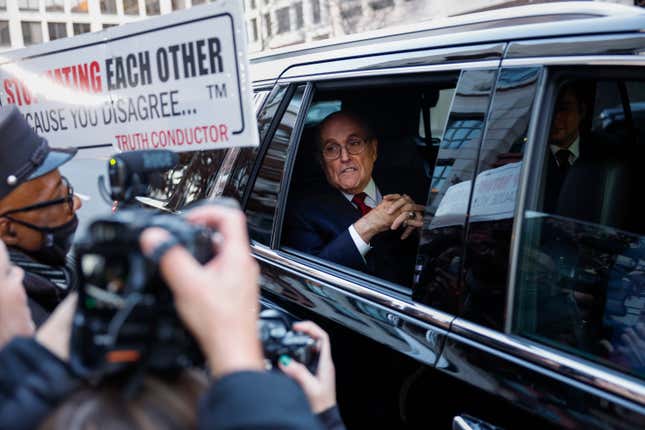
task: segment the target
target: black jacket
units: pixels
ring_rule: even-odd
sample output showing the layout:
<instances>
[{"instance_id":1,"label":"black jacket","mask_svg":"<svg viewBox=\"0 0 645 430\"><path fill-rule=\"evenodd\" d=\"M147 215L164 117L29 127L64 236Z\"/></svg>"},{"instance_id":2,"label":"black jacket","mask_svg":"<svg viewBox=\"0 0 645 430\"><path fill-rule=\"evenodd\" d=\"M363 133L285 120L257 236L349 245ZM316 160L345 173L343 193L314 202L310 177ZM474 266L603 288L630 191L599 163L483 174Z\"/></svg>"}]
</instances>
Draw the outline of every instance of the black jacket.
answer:
<instances>
[{"instance_id":1,"label":"black jacket","mask_svg":"<svg viewBox=\"0 0 645 430\"><path fill-rule=\"evenodd\" d=\"M76 277L73 269L73 265L72 261L67 261L65 266L52 266L41 263L20 250L15 248L9 248L10 259L16 265L22 268L25 274L23 282L29 301L29 305L34 322L36 326L40 326L54 309L65 297L68 293L76 288Z\"/></svg>"},{"instance_id":2,"label":"black jacket","mask_svg":"<svg viewBox=\"0 0 645 430\"><path fill-rule=\"evenodd\" d=\"M74 374L69 366L31 338L16 338L0 351L0 429L5 430L35 429L39 424L59 402L70 394L80 385L80 381Z\"/></svg>"},{"instance_id":3,"label":"black jacket","mask_svg":"<svg viewBox=\"0 0 645 430\"><path fill-rule=\"evenodd\" d=\"M199 427L205 429L221 429L225 430L242 429L323 429L322 424L310 411L306 398L298 386L286 376L276 373L247 371L234 373L222 378L212 385L200 403L199 418ZM0 429L22 430L36 428L58 404L80 386L81 382L72 372L70 367L32 339L16 338L0 351Z\"/></svg>"}]
</instances>

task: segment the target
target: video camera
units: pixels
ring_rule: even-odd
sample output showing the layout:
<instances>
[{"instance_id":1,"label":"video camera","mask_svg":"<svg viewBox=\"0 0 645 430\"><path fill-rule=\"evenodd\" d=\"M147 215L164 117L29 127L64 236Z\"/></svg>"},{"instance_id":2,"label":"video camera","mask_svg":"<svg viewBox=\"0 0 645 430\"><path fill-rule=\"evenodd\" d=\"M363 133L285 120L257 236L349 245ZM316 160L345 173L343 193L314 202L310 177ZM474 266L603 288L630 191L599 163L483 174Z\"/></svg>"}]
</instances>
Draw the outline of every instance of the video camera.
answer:
<instances>
[{"instance_id":1,"label":"video camera","mask_svg":"<svg viewBox=\"0 0 645 430\"><path fill-rule=\"evenodd\" d=\"M177 161L176 154L166 151L136 151L113 156L108 163L108 173L112 197L121 201L123 209L112 215L96 219L89 226L85 235L75 246L75 261L80 285L77 311L74 317L71 340L71 365L78 374L97 378L107 374L139 368L160 371L168 371L202 365L203 358L196 343L177 315L172 294L162 278L155 262L141 253L138 236L148 227L159 227L165 229L201 263L205 264L214 257L212 236L216 233L211 229L186 222L182 217L137 207L136 197L147 191L149 178L173 167ZM291 332L288 317L275 312L260 317L259 328L267 362L275 366L280 355L287 354L314 370L317 365L315 342L307 335ZM237 203L226 200L219 203L238 207Z\"/></svg>"}]
</instances>

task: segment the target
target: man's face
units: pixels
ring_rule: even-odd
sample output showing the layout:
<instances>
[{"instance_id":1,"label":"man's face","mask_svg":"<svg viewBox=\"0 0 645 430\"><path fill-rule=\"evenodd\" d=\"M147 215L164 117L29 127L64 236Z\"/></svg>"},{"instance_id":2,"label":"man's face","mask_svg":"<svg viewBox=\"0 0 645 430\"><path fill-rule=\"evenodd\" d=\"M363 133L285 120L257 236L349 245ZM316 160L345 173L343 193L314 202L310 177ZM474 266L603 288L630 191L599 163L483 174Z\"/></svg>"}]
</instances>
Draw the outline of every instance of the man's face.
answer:
<instances>
[{"instance_id":1,"label":"man's face","mask_svg":"<svg viewBox=\"0 0 645 430\"><path fill-rule=\"evenodd\" d=\"M575 140L579 134L579 128L582 118L581 105L574 91L570 89L565 89L559 96L556 102L554 116L550 132L550 143L558 146L564 149L568 148Z\"/></svg>"},{"instance_id":2,"label":"man's face","mask_svg":"<svg viewBox=\"0 0 645 430\"><path fill-rule=\"evenodd\" d=\"M320 136L323 150L327 145L340 145L341 149L339 158L331 160L322 157L323 169L330 185L348 194L355 194L363 191L371 179L373 166L377 156L377 140L367 134L357 122L352 117L345 115L338 115L325 122L320 131ZM348 141L359 139L366 140L367 144L365 150L358 154L350 154L347 150Z\"/></svg>"},{"instance_id":3,"label":"man's face","mask_svg":"<svg viewBox=\"0 0 645 430\"><path fill-rule=\"evenodd\" d=\"M20 185L8 195L0 201L0 213L39 203L57 199L66 196L68 192L67 186L63 180L58 169ZM72 211L66 202L34 210L13 213L10 217L41 227L55 227L65 224L73 218L74 214L81 206L81 200L74 194ZM0 218L0 238L8 245L14 246L29 251L36 251L40 249L43 238L41 232L4 218Z\"/></svg>"}]
</instances>

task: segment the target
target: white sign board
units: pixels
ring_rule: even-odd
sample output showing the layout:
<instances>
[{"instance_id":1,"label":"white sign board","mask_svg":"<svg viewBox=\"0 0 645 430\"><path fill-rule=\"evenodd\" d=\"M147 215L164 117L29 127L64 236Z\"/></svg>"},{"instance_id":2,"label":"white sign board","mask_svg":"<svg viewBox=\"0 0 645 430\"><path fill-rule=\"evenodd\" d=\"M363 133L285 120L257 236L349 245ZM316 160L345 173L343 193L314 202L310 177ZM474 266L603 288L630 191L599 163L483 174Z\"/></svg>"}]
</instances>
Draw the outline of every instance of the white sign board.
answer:
<instances>
[{"instance_id":1,"label":"white sign board","mask_svg":"<svg viewBox=\"0 0 645 430\"><path fill-rule=\"evenodd\" d=\"M522 162L517 162L484 171L477 175L475 183L470 211L470 222L491 221L513 217ZM471 189L472 181L465 181L453 185L447 189L431 223L431 228L442 227L463 222L468 209L469 194Z\"/></svg>"},{"instance_id":2,"label":"white sign board","mask_svg":"<svg viewBox=\"0 0 645 430\"><path fill-rule=\"evenodd\" d=\"M18 106L37 133L47 138L51 146L75 146L79 147L110 144L118 151L149 149L169 149L175 151L209 150L237 146L258 145L257 130L249 83L244 18L241 2L237 0L220 0L214 3L126 25L3 54L0 58L0 104Z\"/></svg>"}]
</instances>

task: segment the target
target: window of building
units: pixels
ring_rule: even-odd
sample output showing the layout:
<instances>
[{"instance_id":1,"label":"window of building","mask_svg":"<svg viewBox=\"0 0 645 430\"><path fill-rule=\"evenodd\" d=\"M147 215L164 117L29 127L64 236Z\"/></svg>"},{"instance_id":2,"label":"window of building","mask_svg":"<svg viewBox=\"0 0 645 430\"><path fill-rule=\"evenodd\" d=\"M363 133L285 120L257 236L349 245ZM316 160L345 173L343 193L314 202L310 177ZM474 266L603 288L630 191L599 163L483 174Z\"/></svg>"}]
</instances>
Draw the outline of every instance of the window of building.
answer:
<instances>
[{"instance_id":1,"label":"window of building","mask_svg":"<svg viewBox=\"0 0 645 430\"><path fill-rule=\"evenodd\" d=\"M281 34L290 31L291 26L290 21L290 7L284 7L276 10L277 30L277 34Z\"/></svg>"},{"instance_id":2,"label":"window of building","mask_svg":"<svg viewBox=\"0 0 645 430\"><path fill-rule=\"evenodd\" d=\"M361 5L359 4L354 4L347 6L343 6L341 9L341 18L344 19L348 19L346 20L353 19L359 17L363 14L363 10Z\"/></svg>"},{"instance_id":3,"label":"window of building","mask_svg":"<svg viewBox=\"0 0 645 430\"><path fill-rule=\"evenodd\" d=\"M100 9L102 14L117 14L117 9L116 0L100 0Z\"/></svg>"},{"instance_id":4,"label":"window of building","mask_svg":"<svg viewBox=\"0 0 645 430\"><path fill-rule=\"evenodd\" d=\"M138 0L124 0L123 2L124 14L127 15L139 15L139 5Z\"/></svg>"},{"instance_id":5,"label":"window of building","mask_svg":"<svg viewBox=\"0 0 645 430\"><path fill-rule=\"evenodd\" d=\"M295 23L296 29L302 29L304 25L304 21L303 6L302 2L298 2L293 5L295 13L295 18L296 22Z\"/></svg>"},{"instance_id":6,"label":"window of building","mask_svg":"<svg viewBox=\"0 0 645 430\"><path fill-rule=\"evenodd\" d=\"M252 18L250 21L251 34L250 37L252 41L257 41L258 39L258 31L257 20L256 18Z\"/></svg>"},{"instance_id":7,"label":"window of building","mask_svg":"<svg viewBox=\"0 0 645 430\"><path fill-rule=\"evenodd\" d=\"M193 6L206 3L206 0L192 0L192 4Z\"/></svg>"},{"instance_id":8,"label":"window of building","mask_svg":"<svg viewBox=\"0 0 645 430\"><path fill-rule=\"evenodd\" d=\"M573 76L567 71L554 71L550 97L553 114L544 123L551 123L539 147L544 163L535 170L539 182L527 198L527 209L524 213L513 312L512 330L517 334L645 379L645 364L642 358L645 326L645 219L640 202L644 172L642 166L645 159L645 134L639 125L645 121L645 82L640 74L629 75L623 72L591 70L585 75Z\"/></svg>"},{"instance_id":9,"label":"window of building","mask_svg":"<svg viewBox=\"0 0 645 430\"><path fill-rule=\"evenodd\" d=\"M70 5L72 14L73 13L88 13L88 0L71 0Z\"/></svg>"},{"instance_id":10,"label":"window of building","mask_svg":"<svg viewBox=\"0 0 645 430\"><path fill-rule=\"evenodd\" d=\"M43 41L43 36L41 23L37 21L22 21L21 24L23 36L23 42L25 46L42 43Z\"/></svg>"},{"instance_id":11,"label":"window of building","mask_svg":"<svg viewBox=\"0 0 645 430\"><path fill-rule=\"evenodd\" d=\"M50 41L67 37L67 32L66 23L62 23L48 22L48 29L49 37Z\"/></svg>"},{"instance_id":12,"label":"window of building","mask_svg":"<svg viewBox=\"0 0 645 430\"><path fill-rule=\"evenodd\" d=\"M317 24L321 22L321 11L320 0L312 0L311 4L312 10L312 20L314 24Z\"/></svg>"},{"instance_id":13,"label":"window of building","mask_svg":"<svg viewBox=\"0 0 645 430\"><path fill-rule=\"evenodd\" d=\"M371 0L369 4L372 9L375 10L380 10L386 8L395 6L394 5L394 0Z\"/></svg>"},{"instance_id":14,"label":"window of building","mask_svg":"<svg viewBox=\"0 0 645 430\"><path fill-rule=\"evenodd\" d=\"M18 0L18 6L19 10L24 11L35 11L39 10L39 0Z\"/></svg>"},{"instance_id":15,"label":"window of building","mask_svg":"<svg viewBox=\"0 0 645 430\"><path fill-rule=\"evenodd\" d=\"M5 11L7 6L7 0L0 0L0 10Z\"/></svg>"},{"instance_id":16,"label":"window of building","mask_svg":"<svg viewBox=\"0 0 645 430\"><path fill-rule=\"evenodd\" d=\"M9 22L7 21L0 21L0 46L11 46L11 42L9 26Z\"/></svg>"},{"instance_id":17,"label":"window of building","mask_svg":"<svg viewBox=\"0 0 645 430\"><path fill-rule=\"evenodd\" d=\"M255 9L256 7L256 0L250 0L249 3L250 10L251 9Z\"/></svg>"},{"instance_id":18,"label":"window of building","mask_svg":"<svg viewBox=\"0 0 645 430\"><path fill-rule=\"evenodd\" d=\"M185 8L186 7L186 3L185 0L172 0L171 4L172 6L172 10L180 10Z\"/></svg>"},{"instance_id":19,"label":"window of building","mask_svg":"<svg viewBox=\"0 0 645 430\"><path fill-rule=\"evenodd\" d=\"M159 15L160 13L160 1L158 0L145 0L146 14L149 15Z\"/></svg>"},{"instance_id":20,"label":"window of building","mask_svg":"<svg viewBox=\"0 0 645 430\"><path fill-rule=\"evenodd\" d=\"M73 23L73 29L74 35L77 35L85 33L89 33L91 30L91 25L88 23Z\"/></svg>"},{"instance_id":21,"label":"window of building","mask_svg":"<svg viewBox=\"0 0 645 430\"><path fill-rule=\"evenodd\" d=\"M102 29L105 29L118 26L120 24L112 23L103 23L102 25Z\"/></svg>"},{"instance_id":22,"label":"window of building","mask_svg":"<svg viewBox=\"0 0 645 430\"><path fill-rule=\"evenodd\" d=\"M64 12L64 1L62 0L45 0L45 10L48 12Z\"/></svg>"},{"instance_id":23,"label":"window of building","mask_svg":"<svg viewBox=\"0 0 645 430\"><path fill-rule=\"evenodd\" d=\"M264 24L265 26L265 30L267 37L271 37L272 35L272 30L271 17L269 13L267 13L263 15Z\"/></svg>"}]
</instances>

